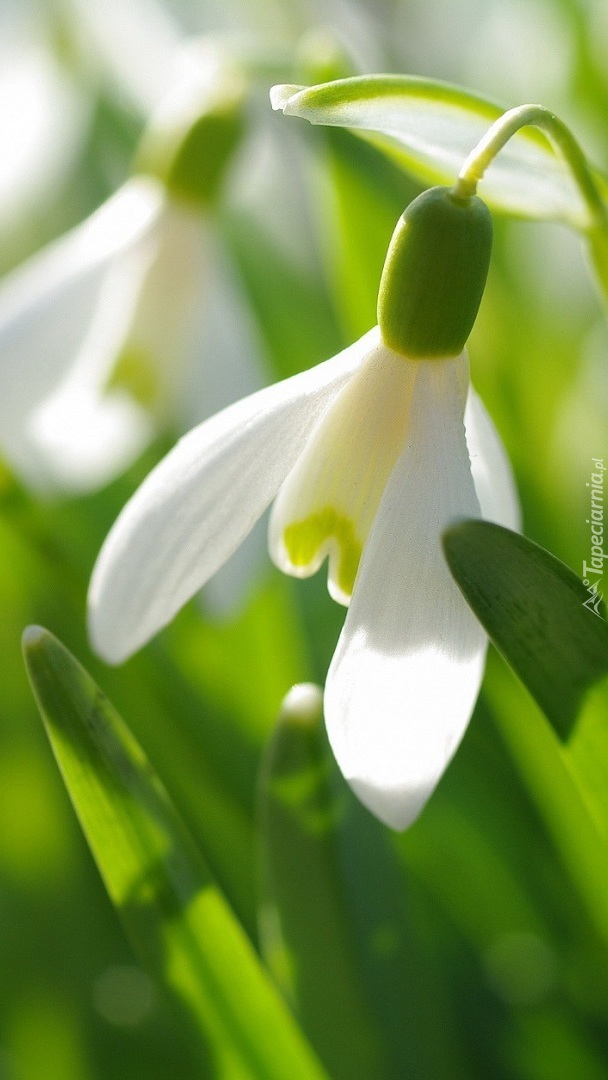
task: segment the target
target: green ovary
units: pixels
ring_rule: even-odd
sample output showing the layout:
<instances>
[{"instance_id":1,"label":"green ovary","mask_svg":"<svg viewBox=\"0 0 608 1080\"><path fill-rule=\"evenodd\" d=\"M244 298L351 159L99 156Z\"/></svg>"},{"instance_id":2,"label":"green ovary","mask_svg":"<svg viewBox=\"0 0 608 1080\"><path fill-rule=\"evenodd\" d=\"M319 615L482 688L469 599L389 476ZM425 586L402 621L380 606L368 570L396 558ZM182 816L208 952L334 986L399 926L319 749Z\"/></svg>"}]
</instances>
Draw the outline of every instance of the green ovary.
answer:
<instances>
[{"instance_id":1,"label":"green ovary","mask_svg":"<svg viewBox=\"0 0 608 1080\"><path fill-rule=\"evenodd\" d=\"M287 526L283 533L284 545L290 561L295 568L305 568L311 565L319 552L327 542L333 540L339 550L336 583L345 596L351 596L362 550L361 544L355 534L352 521L331 507L326 507L303 520Z\"/></svg>"}]
</instances>

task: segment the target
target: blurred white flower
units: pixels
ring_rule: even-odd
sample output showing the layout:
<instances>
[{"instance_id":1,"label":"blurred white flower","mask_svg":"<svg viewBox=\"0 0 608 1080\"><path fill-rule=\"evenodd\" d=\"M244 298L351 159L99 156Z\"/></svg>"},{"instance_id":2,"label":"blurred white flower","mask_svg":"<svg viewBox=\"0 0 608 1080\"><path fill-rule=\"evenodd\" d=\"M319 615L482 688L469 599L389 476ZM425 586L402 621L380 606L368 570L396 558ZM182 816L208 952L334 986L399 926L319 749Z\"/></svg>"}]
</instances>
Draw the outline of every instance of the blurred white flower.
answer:
<instances>
[{"instance_id":1,"label":"blurred white flower","mask_svg":"<svg viewBox=\"0 0 608 1080\"><path fill-rule=\"evenodd\" d=\"M137 173L90 218L5 278L0 287L0 446L7 459L25 481L41 489L88 490L105 483L126 467L164 424L186 426L261 383L258 349L250 319L239 313L244 303L215 230L210 210L225 167L240 136L241 77L220 51L207 42L197 42L180 54L178 75L154 114L142 142ZM208 395L193 372L203 362L214 390ZM226 328L224 353L217 323L222 318ZM206 348L207 322L214 341ZM211 304L223 306L209 318Z\"/></svg>"}]
</instances>

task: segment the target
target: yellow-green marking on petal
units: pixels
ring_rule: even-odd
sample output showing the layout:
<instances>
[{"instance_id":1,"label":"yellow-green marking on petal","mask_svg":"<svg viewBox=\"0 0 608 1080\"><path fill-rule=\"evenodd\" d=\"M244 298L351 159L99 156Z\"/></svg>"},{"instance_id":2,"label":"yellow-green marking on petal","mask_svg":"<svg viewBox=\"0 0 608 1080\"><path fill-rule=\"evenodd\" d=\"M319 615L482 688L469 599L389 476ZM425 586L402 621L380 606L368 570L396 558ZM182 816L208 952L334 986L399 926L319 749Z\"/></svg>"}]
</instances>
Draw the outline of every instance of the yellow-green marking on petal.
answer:
<instances>
[{"instance_id":1,"label":"yellow-green marking on petal","mask_svg":"<svg viewBox=\"0 0 608 1080\"><path fill-rule=\"evenodd\" d=\"M328 505L303 520L288 525L283 531L283 540L287 554L294 568L309 568L323 550L333 547L332 556L336 557L335 581L346 599L351 596L362 550L361 544L356 537L352 521Z\"/></svg>"},{"instance_id":2,"label":"yellow-green marking on petal","mask_svg":"<svg viewBox=\"0 0 608 1080\"><path fill-rule=\"evenodd\" d=\"M107 384L107 389L120 388L127 390L137 403L152 411L157 407L161 396L161 383L158 370L152 359L141 350L128 347L122 351L115 364Z\"/></svg>"},{"instance_id":3,"label":"yellow-green marking on petal","mask_svg":"<svg viewBox=\"0 0 608 1080\"><path fill-rule=\"evenodd\" d=\"M269 549L274 562L284 572L301 578L316 573L325 557L329 555L328 590L336 601L347 605L350 601L360 560L388 479L404 447L414 386L420 365L383 345L378 331L365 341L367 347L360 366L322 417L275 499L269 522Z\"/></svg>"}]
</instances>

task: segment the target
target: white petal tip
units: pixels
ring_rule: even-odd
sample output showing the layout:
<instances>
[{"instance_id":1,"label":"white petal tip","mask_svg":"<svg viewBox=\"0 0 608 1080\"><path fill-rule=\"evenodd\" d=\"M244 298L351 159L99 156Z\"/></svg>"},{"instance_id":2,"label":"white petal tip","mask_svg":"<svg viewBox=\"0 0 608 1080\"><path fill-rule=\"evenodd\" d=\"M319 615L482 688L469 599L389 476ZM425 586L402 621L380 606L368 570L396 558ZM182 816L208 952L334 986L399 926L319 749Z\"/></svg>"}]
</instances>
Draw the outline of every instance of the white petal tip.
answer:
<instances>
[{"instance_id":1,"label":"white petal tip","mask_svg":"<svg viewBox=\"0 0 608 1080\"><path fill-rule=\"evenodd\" d=\"M87 618L88 637L92 651L106 663L111 666L118 666L130 658L139 647L121 640L120 627L113 625L98 594L99 593L96 570L94 570L89 590Z\"/></svg>"},{"instance_id":2,"label":"white petal tip","mask_svg":"<svg viewBox=\"0 0 608 1080\"><path fill-rule=\"evenodd\" d=\"M270 101L273 110L286 112L289 101L302 90L306 89L306 87L293 84L277 84L270 88Z\"/></svg>"},{"instance_id":3,"label":"white petal tip","mask_svg":"<svg viewBox=\"0 0 608 1080\"><path fill-rule=\"evenodd\" d=\"M116 642L104 640L104 635L100 633L91 619L89 621L89 640L92 651L106 663L111 666L117 666L124 662L128 659L130 654L123 651L117 648Z\"/></svg>"},{"instance_id":4,"label":"white petal tip","mask_svg":"<svg viewBox=\"0 0 608 1080\"><path fill-rule=\"evenodd\" d=\"M406 786L390 788L376 784L368 779L347 778L349 785L362 804L376 817L394 831L404 831L416 821L433 791L434 785L425 785L419 788Z\"/></svg>"}]
</instances>

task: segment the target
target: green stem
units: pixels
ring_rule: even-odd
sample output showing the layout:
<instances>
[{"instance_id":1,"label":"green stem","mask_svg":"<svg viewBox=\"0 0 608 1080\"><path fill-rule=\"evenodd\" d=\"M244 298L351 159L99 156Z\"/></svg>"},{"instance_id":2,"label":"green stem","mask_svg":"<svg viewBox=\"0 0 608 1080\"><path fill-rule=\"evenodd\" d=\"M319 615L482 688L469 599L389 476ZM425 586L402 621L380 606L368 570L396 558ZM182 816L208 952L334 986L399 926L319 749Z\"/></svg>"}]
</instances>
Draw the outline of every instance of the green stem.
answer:
<instances>
[{"instance_id":1,"label":"green stem","mask_svg":"<svg viewBox=\"0 0 608 1080\"><path fill-rule=\"evenodd\" d=\"M589 230L605 230L608 225L605 205L588 166L584 153L573 135L558 117L542 106L527 104L507 111L492 125L465 161L453 190L454 198L465 200L475 194L477 183L482 179L484 172L511 137L524 127L533 126L545 132L558 149L569 166L590 214Z\"/></svg>"}]
</instances>

